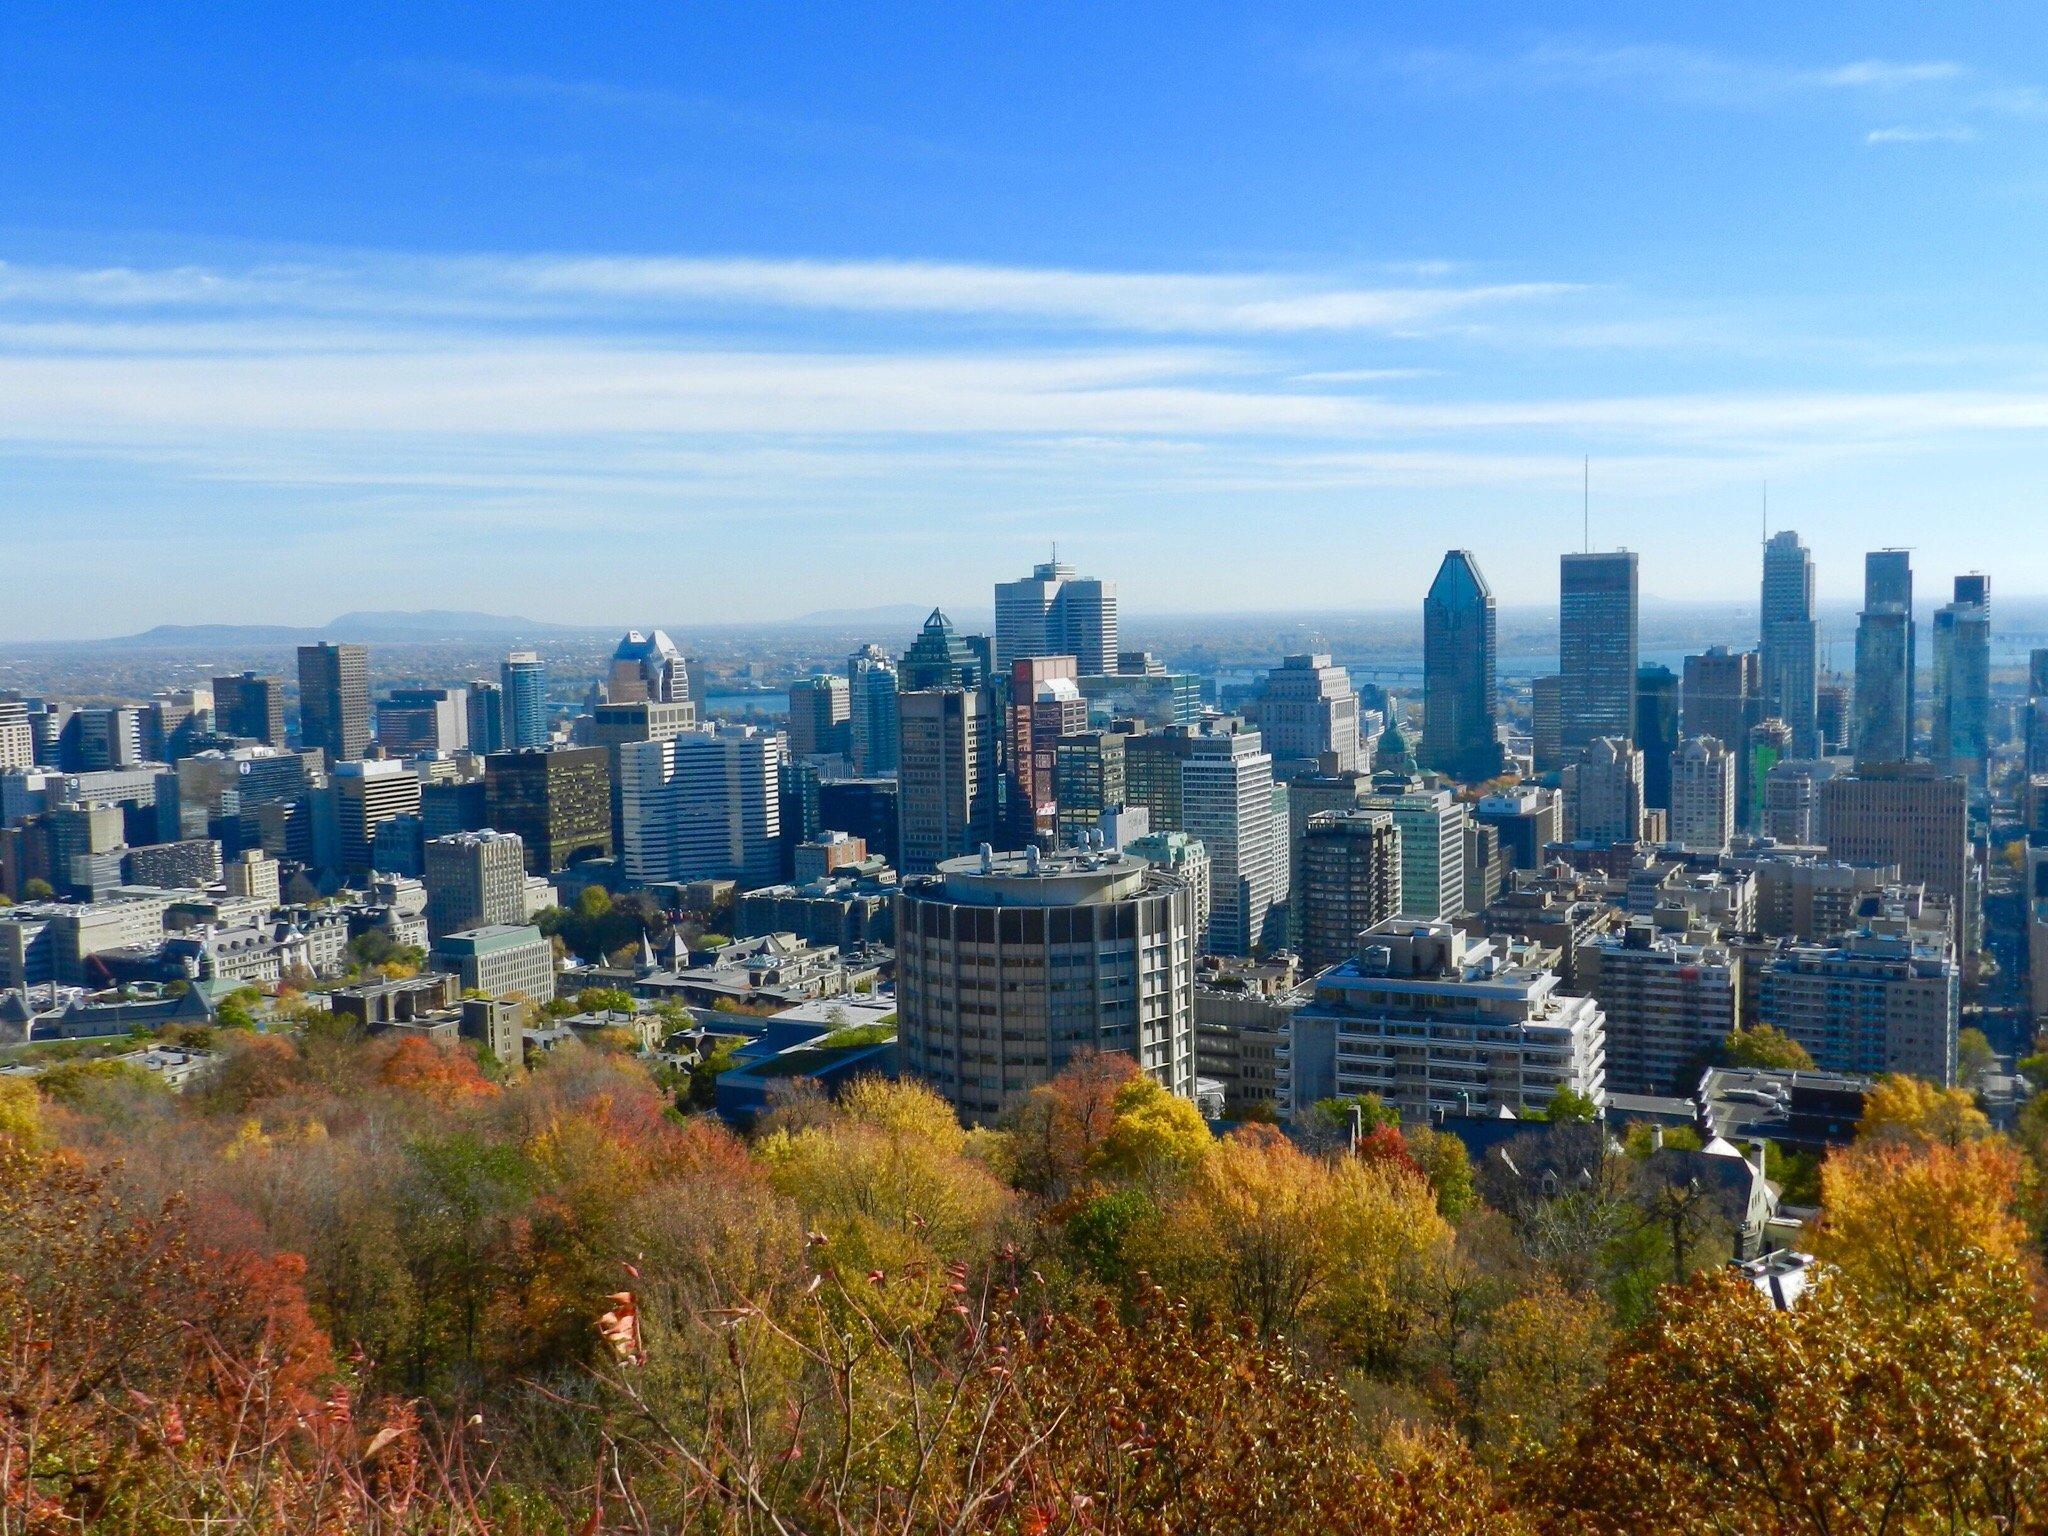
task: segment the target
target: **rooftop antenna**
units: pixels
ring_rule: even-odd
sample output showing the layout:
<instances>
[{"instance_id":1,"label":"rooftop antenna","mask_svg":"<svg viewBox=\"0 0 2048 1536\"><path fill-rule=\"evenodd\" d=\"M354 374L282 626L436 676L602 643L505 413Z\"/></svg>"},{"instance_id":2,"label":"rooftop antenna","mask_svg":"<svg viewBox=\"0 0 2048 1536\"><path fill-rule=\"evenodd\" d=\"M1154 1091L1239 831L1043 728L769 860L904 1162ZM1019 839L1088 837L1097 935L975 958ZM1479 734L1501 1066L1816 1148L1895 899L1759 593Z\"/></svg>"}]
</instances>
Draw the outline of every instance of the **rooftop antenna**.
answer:
<instances>
[{"instance_id":1,"label":"rooftop antenna","mask_svg":"<svg viewBox=\"0 0 2048 1536\"><path fill-rule=\"evenodd\" d=\"M1582 460L1582 545L1584 552L1590 553L1590 455Z\"/></svg>"}]
</instances>

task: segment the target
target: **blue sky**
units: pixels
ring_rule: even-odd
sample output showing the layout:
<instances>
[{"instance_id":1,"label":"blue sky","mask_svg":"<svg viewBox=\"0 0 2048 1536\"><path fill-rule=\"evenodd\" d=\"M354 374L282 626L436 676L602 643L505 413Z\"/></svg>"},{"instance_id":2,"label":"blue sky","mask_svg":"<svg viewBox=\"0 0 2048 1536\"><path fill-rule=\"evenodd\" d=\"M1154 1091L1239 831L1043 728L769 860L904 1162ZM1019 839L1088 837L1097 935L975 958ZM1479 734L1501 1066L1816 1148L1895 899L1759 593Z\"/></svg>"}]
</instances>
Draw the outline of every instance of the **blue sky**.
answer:
<instances>
[{"instance_id":1,"label":"blue sky","mask_svg":"<svg viewBox=\"0 0 2048 1536\"><path fill-rule=\"evenodd\" d=\"M1619 7L1399 6L338 7L13 5L0 15L0 637L89 635L178 620L316 621L348 607L460 606L587 622L773 617L874 602L975 602L1055 539L1086 568L1121 580L1127 612L1405 606L1417 602L1445 544L1471 545L1506 602L1554 599L1556 551L1578 541L1581 455L1593 458L1593 539L1642 549L1646 591L1675 599L1750 595L1762 497L1816 548L1824 595L1850 597L1864 547L1914 544L1930 591L1953 569L1988 568L2004 593L2048 593L2048 317L2040 277L2048 210L2048 10L2008 6Z\"/></svg>"}]
</instances>

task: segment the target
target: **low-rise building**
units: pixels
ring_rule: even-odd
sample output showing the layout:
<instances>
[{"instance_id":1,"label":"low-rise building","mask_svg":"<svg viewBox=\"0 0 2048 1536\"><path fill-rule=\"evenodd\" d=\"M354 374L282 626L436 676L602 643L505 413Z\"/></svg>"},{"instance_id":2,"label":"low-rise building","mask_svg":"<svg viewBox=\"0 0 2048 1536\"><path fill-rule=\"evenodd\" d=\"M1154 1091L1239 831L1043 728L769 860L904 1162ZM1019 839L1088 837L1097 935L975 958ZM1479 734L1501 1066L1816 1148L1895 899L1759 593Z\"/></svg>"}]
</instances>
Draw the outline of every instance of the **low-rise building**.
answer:
<instances>
[{"instance_id":1,"label":"low-rise building","mask_svg":"<svg viewBox=\"0 0 2048 1536\"><path fill-rule=\"evenodd\" d=\"M462 990L499 998L516 995L544 1004L554 998L556 970L551 941L532 926L500 924L442 936L434 942L429 961L436 967L454 972L460 978Z\"/></svg>"}]
</instances>

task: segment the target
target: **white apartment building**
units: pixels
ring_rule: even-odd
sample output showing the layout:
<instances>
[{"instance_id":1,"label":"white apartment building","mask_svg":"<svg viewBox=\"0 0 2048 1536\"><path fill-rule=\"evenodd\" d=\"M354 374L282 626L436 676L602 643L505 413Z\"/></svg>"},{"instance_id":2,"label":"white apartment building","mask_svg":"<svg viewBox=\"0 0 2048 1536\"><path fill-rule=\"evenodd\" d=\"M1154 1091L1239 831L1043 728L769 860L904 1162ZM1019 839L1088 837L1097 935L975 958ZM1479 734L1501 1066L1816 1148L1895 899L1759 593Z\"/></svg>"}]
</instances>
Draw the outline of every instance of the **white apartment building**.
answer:
<instances>
[{"instance_id":1,"label":"white apartment building","mask_svg":"<svg viewBox=\"0 0 2048 1536\"><path fill-rule=\"evenodd\" d=\"M1523 962L1505 940L1473 937L1444 922L1396 918L1361 935L1357 956L1317 979L1313 998L1295 1013L1286 1057L1287 1099L1297 1115L1322 1098L1372 1093L1413 1121L1441 1114L1519 1113L1547 1105L1560 1089L1570 1089L1605 1107L1605 1020L1596 1000L1562 994L1554 971Z\"/></svg>"}]
</instances>

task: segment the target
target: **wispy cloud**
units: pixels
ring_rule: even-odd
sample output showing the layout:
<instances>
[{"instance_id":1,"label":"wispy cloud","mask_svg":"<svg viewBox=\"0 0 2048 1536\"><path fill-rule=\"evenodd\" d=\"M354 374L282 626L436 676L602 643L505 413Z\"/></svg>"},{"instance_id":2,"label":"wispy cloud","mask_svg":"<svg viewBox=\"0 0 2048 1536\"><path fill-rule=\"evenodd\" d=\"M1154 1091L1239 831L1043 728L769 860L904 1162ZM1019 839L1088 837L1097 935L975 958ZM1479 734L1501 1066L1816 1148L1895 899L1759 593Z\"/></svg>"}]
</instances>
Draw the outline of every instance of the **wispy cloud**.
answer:
<instances>
[{"instance_id":1,"label":"wispy cloud","mask_svg":"<svg viewBox=\"0 0 2048 1536\"><path fill-rule=\"evenodd\" d=\"M1554 300L1581 290L1566 282L1355 286L1311 275L1246 273L1137 273L913 261L832 261L566 255L469 259L345 258L325 265L269 264L239 269L79 270L0 264L0 306L183 310L251 307L303 314L486 317L654 316L749 307L853 314L950 316L1158 333L1361 332L1414 329Z\"/></svg>"},{"instance_id":2,"label":"wispy cloud","mask_svg":"<svg viewBox=\"0 0 2048 1536\"><path fill-rule=\"evenodd\" d=\"M1886 97L1917 87L1939 86L1964 80L1970 72L1956 61L1868 59L1812 66L1777 63L1664 43L1593 44L1546 40L1516 51L1489 54L1462 50L1416 50L1383 59L1384 65L1418 80L1469 90L1528 89L1602 89L1679 102L1720 107L1758 108L1814 95Z\"/></svg>"},{"instance_id":3,"label":"wispy cloud","mask_svg":"<svg viewBox=\"0 0 2048 1536\"><path fill-rule=\"evenodd\" d=\"M1865 134L1865 142L1870 145L1908 145L1942 143L1956 144L1973 142L1978 136L1977 131L1966 125L1953 124L1941 126L1921 127L1900 125L1874 129Z\"/></svg>"}]
</instances>

